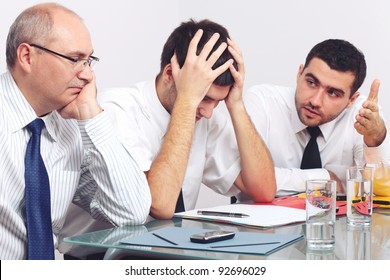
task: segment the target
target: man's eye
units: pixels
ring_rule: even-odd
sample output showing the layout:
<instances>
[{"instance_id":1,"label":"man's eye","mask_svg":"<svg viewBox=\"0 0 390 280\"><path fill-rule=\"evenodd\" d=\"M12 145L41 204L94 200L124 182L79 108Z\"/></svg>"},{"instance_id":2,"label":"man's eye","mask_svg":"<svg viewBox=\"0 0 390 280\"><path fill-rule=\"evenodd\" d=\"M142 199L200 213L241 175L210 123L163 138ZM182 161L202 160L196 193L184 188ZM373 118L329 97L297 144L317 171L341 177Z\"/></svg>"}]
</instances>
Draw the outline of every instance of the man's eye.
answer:
<instances>
[{"instance_id":1,"label":"man's eye","mask_svg":"<svg viewBox=\"0 0 390 280\"><path fill-rule=\"evenodd\" d=\"M329 90L328 93L330 96L340 96L341 95L338 91L334 90Z\"/></svg>"},{"instance_id":2,"label":"man's eye","mask_svg":"<svg viewBox=\"0 0 390 280\"><path fill-rule=\"evenodd\" d=\"M313 87L316 86L316 85L315 81L311 80L307 80L308 85Z\"/></svg>"}]
</instances>

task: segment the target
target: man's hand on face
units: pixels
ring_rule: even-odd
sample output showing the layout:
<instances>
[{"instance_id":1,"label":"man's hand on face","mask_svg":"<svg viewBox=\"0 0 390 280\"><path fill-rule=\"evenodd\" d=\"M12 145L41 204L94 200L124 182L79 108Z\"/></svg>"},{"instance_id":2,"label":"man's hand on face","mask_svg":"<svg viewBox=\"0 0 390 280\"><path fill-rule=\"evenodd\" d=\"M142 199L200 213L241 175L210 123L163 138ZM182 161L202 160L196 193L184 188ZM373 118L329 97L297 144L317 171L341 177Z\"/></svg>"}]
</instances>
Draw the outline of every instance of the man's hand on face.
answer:
<instances>
[{"instance_id":1,"label":"man's hand on face","mask_svg":"<svg viewBox=\"0 0 390 280\"><path fill-rule=\"evenodd\" d=\"M60 110L58 110L61 116L66 119L71 119L84 120L91 119L103 111L99 105L96 98L97 91L96 87L96 83L94 73L93 75L93 79L84 86L77 97L71 102Z\"/></svg>"}]
</instances>

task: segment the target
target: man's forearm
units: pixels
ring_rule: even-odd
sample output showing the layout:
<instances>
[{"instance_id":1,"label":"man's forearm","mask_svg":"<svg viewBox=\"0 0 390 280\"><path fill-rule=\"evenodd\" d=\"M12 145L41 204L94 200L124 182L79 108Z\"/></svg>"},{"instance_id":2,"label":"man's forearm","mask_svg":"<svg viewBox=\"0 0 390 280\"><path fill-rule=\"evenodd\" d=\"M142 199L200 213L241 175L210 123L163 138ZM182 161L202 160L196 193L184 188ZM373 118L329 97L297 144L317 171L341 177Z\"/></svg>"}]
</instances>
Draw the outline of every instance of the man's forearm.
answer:
<instances>
[{"instance_id":1,"label":"man's forearm","mask_svg":"<svg viewBox=\"0 0 390 280\"><path fill-rule=\"evenodd\" d=\"M243 104L241 105L229 110L231 116L240 154L241 164L241 180L243 185L238 187L255 201L269 201L273 199L276 191L276 183L272 158L265 144L254 127L247 113Z\"/></svg>"},{"instance_id":2,"label":"man's forearm","mask_svg":"<svg viewBox=\"0 0 390 280\"><path fill-rule=\"evenodd\" d=\"M182 186L189 158L195 124L196 108L186 103L177 102L172 112L169 126L160 150L156 158L153 162L147 176L152 196L152 200L151 215L156 218L164 219L168 219L172 217L180 190Z\"/></svg>"}]
</instances>

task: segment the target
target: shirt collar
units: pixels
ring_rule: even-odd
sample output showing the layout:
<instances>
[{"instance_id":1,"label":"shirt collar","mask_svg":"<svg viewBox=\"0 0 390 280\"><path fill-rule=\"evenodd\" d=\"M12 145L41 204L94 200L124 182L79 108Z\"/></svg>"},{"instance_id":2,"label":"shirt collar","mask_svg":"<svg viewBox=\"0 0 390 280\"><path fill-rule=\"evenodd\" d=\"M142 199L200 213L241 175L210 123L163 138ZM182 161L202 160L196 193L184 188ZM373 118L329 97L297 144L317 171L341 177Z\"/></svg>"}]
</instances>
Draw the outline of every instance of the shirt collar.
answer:
<instances>
[{"instance_id":1,"label":"shirt collar","mask_svg":"<svg viewBox=\"0 0 390 280\"><path fill-rule=\"evenodd\" d=\"M26 99L18 87L11 73L8 70L2 77L4 82L7 86L7 89L3 89L6 101L8 105L9 111L9 116L11 121L9 125L11 133L14 133L24 128L31 122L37 118L36 113ZM56 141L57 139L55 132L55 125L52 112L41 119L45 122L45 127L52 138Z\"/></svg>"},{"instance_id":2,"label":"shirt collar","mask_svg":"<svg viewBox=\"0 0 390 280\"><path fill-rule=\"evenodd\" d=\"M165 136L169 123L170 119L170 115L161 103L158 97L156 90L155 82L150 82L149 84L148 82L149 89L146 91L150 93L147 97L149 100L149 104L151 105L151 109L150 113L156 117L152 118L156 121L158 126L161 130L162 137Z\"/></svg>"},{"instance_id":3,"label":"shirt collar","mask_svg":"<svg viewBox=\"0 0 390 280\"><path fill-rule=\"evenodd\" d=\"M6 102L9 112L8 111L10 121L9 124L10 131L13 133L22 129L28 124L35 119L36 119L36 115L33 109L27 101L14 80L10 72L7 71L2 77L4 82L3 84L7 86L7 88L3 90Z\"/></svg>"},{"instance_id":4,"label":"shirt collar","mask_svg":"<svg viewBox=\"0 0 390 280\"><path fill-rule=\"evenodd\" d=\"M305 129L306 129L307 126L305 125L300 121L296 107L295 100L295 91L294 94L291 96L293 97L291 102L292 102L291 112L292 126L295 134L299 133L300 132Z\"/></svg>"},{"instance_id":5,"label":"shirt collar","mask_svg":"<svg viewBox=\"0 0 390 280\"><path fill-rule=\"evenodd\" d=\"M57 138L58 128L58 123L56 120L56 118L60 117L58 113L56 112L52 112L42 117L42 119L45 124L45 126L49 134L56 143L58 138L58 136ZM54 116L58 115L57 116L57 117Z\"/></svg>"}]
</instances>

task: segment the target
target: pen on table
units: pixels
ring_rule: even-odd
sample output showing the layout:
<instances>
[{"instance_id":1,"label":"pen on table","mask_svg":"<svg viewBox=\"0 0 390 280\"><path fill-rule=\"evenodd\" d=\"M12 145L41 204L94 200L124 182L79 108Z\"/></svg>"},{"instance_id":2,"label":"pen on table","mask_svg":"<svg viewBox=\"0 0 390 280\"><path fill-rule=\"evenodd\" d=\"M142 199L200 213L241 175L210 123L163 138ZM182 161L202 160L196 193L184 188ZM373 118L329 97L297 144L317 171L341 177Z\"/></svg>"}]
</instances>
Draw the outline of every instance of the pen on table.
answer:
<instances>
[{"instance_id":1,"label":"pen on table","mask_svg":"<svg viewBox=\"0 0 390 280\"><path fill-rule=\"evenodd\" d=\"M282 242L266 242L264 243L258 243L244 244L228 245L211 246L209 247L212 248L222 248L237 247L252 246L261 245L265 245L278 244Z\"/></svg>"},{"instance_id":2,"label":"pen on table","mask_svg":"<svg viewBox=\"0 0 390 280\"><path fill-rule=\"evenodd\" d=\"M167 242L173 245L178 245L178 244L161 236L155 233L151 233L158 238Z\"/></svg>"},{"instance_id":3,"label":"pen on table","mask_svg":"<svg viewBox=\"0 0 390 280\"><path fill-rule=\"evenodd\" d=\"M197 214L199 215L203 215L218 216L229 217L242 218L249 217L249 215L241 213L226 212L214 211L208 211L198 210Z\"/></svg>"}]
</instances>

